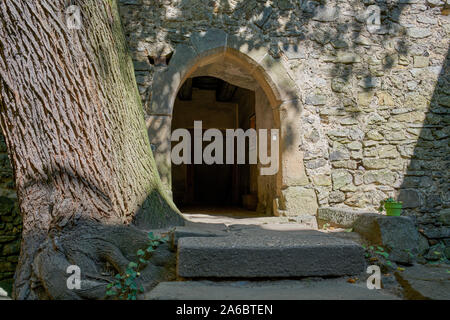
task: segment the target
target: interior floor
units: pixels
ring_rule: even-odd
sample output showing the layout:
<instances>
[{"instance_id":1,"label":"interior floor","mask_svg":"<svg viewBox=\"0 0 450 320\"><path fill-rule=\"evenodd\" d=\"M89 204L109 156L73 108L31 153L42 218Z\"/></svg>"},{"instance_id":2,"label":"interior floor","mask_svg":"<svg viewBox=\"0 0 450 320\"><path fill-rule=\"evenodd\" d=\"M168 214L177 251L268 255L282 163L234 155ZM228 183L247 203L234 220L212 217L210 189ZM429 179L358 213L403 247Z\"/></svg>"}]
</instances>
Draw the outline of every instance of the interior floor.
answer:
<instances>
[{"instance_id":1,"label":"interior floor","mask_svg":"<svg viewBox=\"0 0 450 320\"><path fill-rule=\"evenodd\" d=\"M242 218L246 218L258 216L262 216L261 214L255 211L248 210L244 208L236 206L217 206L199 205L195 206L194 205L190 206L184 206L179 209L185 214L200 214L216 216L221 216L232 217L237 219Z\"/></svg>"},{"instance_id":2,"label":"interior floor","mask_svg":"<svg viewBox=\"0 0 450 320\"><path fill-rule=\"evenodd\" d=\"M184 217L191 222L205 224L225 224L226 226L237 225L244 225L256 227L262 229L285 231L318 229L314 226L306 223L300 223L287 217L264 216L255 211L250 211L240 207L227 207L205 206L188 206L180 208L180 209Z\"/></svg>"}]
</instances>

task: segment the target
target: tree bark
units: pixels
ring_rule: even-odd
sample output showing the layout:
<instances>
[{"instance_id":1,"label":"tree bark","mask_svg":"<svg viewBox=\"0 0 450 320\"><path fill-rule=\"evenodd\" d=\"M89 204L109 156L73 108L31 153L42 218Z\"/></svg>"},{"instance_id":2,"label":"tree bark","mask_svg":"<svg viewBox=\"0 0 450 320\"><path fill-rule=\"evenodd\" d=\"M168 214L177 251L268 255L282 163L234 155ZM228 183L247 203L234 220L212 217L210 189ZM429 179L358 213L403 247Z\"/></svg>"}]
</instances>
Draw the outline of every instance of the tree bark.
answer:
<instances>
[{"instance_id":1,"label":"tree bark","mask_svg":"<svg viewBox=\"0 0 450 320\"><path fill-rule=\"evenodd\" d=\"M106 264L112 265L116 271L121 271L137 246L144 242L141 229L164 228L184 223L177 209L165 192L159 178L146 131L141 103L137 89L131 60L128 53L115 0L82 0L70 2L79 6L82 16L82 29L68 29L65 12L67 0L14 1L0 1L0 124L6 140L10 159L14 170L16 186L23 220L23 235L20 259L15 278L14 297L20 299L97 297L98 286L106 282L97 279ZM65 288L65 265L77 264L91 275L89 291L73 292ZM140 229L130 226L133 222Z\"/></svg>"}]
</instances>

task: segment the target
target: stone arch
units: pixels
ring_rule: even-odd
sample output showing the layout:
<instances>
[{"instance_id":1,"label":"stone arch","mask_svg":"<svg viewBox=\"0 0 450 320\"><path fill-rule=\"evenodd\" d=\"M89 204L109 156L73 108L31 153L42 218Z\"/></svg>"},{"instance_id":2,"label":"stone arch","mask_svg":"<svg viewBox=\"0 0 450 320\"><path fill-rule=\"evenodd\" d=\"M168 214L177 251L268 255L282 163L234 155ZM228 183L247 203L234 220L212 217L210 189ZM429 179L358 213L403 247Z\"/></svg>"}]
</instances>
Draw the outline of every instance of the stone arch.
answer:
<instances>
[{"instance_id":1,"label":"stone arch","mask_svg":"<svg viewBox=\"0 0 450 320\"><path fill-rule=\"evenodd\" d=\"M303 164L303 156L296 146L300 145L301 135L300 122L293 119L300 119L302 104L295 81L290 77L290 73L281 60L272 57L269 47L264 43L247 40L236 35L229 35L222 30L216 29L211 29L206 32L193 34L187 43L179 44L176 48L168 66L156 72L153 79L149 116L147 120L150 140L155 151L155 158L161 178L170 191L171 176L170 146L171 120L175 100L178 92L185 80L190 77L203 67L226 60L247 73L257 82L267 98L272 109L276 127L280 129L280 168L277 178L277 188L274 198L273 208L275 214L280 213L290 215L298 215L298 210L302 210L302 197L290 196L288 189L292 187L301 187L307 185L308 181ZM308 193L307 197L314 197L314 203L318 203L314 195ZM312 210L308 210L307 214L316 214Z\"/></svg>"},{"instance_id":2,"label":"stone arch","mask_svg":"<svg viewBox=\"0 0 450 320\"><path fill-rule=\"evenodd\" d=\"M296 100L300 98L294 81L289 77L289 73L280 60L272 57L269 52L269 47L265 44L246 40L234 35L229 35L218 29L211 29L207 32L194 34L191 38L190 43L177 45L168 67L156 73L153 80L152 99L150 107L151 113L171 115L174 99L184 80L200 66L224 58L232 59L236 64L248 71L260 85L266 94L273 108L279 107L282 102Z\"/></svg>"}]
</instances>

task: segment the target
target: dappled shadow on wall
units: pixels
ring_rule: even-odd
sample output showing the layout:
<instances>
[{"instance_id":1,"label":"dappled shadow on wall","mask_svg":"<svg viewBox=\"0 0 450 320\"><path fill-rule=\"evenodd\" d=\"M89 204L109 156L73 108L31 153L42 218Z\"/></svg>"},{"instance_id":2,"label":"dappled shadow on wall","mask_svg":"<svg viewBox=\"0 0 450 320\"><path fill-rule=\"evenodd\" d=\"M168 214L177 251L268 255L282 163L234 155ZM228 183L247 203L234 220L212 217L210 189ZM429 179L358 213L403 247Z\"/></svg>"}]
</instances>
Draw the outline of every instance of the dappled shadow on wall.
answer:
<instances>
[{"instance_id":1,"label":"dappled shadow on wall","mask_svg":"<svg viewBox=\"0 0 450 320\"><path fill-rule=\"evenodd\" d=\"M430 104L420 128L408 128L412 133L415 129L420 132L417 143L408 150L406 145L402 155L411 157L411 159L399 191L398 200L402 201L405 214L417 217L418 222L427 238L432 239L446 238L450 237L450 228L445 226L441 215L448 211L450 203L449 178L450 150L449 146L450 100L450 85L449 62L450 58L448 52L437 81Z\"/></svg>"}]
</instances>

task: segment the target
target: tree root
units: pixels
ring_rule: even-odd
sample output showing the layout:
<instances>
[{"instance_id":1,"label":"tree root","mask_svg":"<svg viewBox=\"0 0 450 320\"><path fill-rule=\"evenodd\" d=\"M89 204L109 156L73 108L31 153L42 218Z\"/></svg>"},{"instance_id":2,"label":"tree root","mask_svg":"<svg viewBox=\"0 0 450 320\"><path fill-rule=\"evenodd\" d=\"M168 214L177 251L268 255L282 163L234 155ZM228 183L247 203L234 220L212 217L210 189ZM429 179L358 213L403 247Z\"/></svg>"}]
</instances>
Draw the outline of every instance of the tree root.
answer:
<instances>
[{"instance_id":1,"label":"tree root","mask_svg":"<svg viewBox=\"0 0 450 320\"><path fill-rule=\"evenodd\" d=\"M114 276L118 273L123 274L130 261L137 261L137 251L147 247L148 240L146 232L133 226L119 225L115 224L111 225L91 221L87 222L81 222L58 231L53 230L41 245L30 261L31 267L27 281L23 281L16 286L14 294L15 299L106 299L106 286L113 281ZM137 279L138 285L142 285L146 291L154 287L158 282L174 279L176 258L175 253L171 252L167 244L162 244L156 251L145 268L140 271L140 275ZM72 274L67 273L67 268L71 265L79 266L81 273L81 284L80 289L68 289L67 280ZM26 242L21 250L27 250Z\"/></svg>"}]
</instances>

